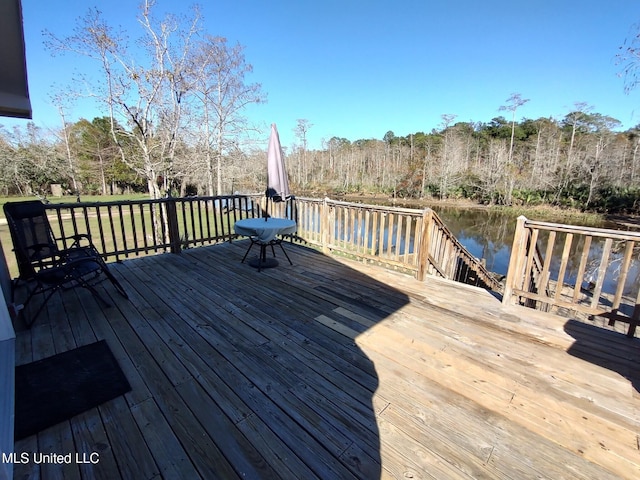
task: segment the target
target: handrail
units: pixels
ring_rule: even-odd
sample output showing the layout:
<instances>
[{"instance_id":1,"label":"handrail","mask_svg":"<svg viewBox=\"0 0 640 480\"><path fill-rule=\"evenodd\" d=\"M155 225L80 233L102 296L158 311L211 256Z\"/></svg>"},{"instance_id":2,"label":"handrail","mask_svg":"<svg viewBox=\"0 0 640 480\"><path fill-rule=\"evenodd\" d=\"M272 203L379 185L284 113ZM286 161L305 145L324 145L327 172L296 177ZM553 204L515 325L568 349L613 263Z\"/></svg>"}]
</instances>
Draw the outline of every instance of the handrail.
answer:
<instances>
[{"instance_id":1,"label":"handrail","mask_svg":"<svg viewBox=\"0 0 640 480\"><path fill-rule=\"evenodd\" d=\"M434 211L432 216L433 226L437 236L441 236L444 241L453 244L448 248L454 250L449 254L448 275L441 275L465 283L472 284L487 289L493 290L498 292L502 291L502 284L474 257L470 253L453 234ZM439 265L443 265L447 257L442 257L440 263L430 255L431 264L435 267Z\"/></svg>"},{"instance_id":2,"label":"handrail","mask_svg":"<svg viewBox=\"0 0 640 480\"><path fill-rule=\"evenodd\" d=\"M478 259L473 257L453 235L434 211L353 203L327 199L293 198L286 202L265 204L264 194L167 198L151 200L48 204L47 208L55 219L52 223L55 233L61 237L82 233L90 235L104 259L115 260L149 253L178 252L185 248L234 240L233 224L240 219L264 216L267 211L269 215L295 219L298 225L297 239L319 247L326 252L336 252L410 272L422 281L426 273L499 291L502 286Z\"/></svg>"},{"instance_id":3,"label":"handrail","mask_svg":"<svg viewBox=\"0 0 640 480\"><path fill-rule=\"evenodd\" d=\"M620 320L629 323L627 335L633 338L640 316L640 284L627 285L637 243L640 242L640 233L533 221L521 215L517 223L502 303L524 304L539 309L564 308L594 316L602 316L613 322ZM609 292L605 291L606 280L615 287ZM614 262L619 265L615 274L610 271ZM594 266L593 272L590 276L586 267L590 264Z\"/></svg>"},{"instance_id":4,"label":"handrail","mask_svg":"<svg viewBox=\"0 0 640 480\"><path fill-rule=\"evenodd\" d=\"M307 241L320 247L326 252L335 251L367 261L371 261L412 272L418 279L423 280L426 273L501 292L502 285L454 236L434 211L428 208L424 210L355 203L325 199L296 198L296 204L299 233Z\"/></svg>"},{"instance_id":5,"label":"handrail","mask_svg":"<svg viewBox=\"0 0 640 480\"><path fill-rule=\"evenodd\" d=\"M226 195L209 197L189 197L120 201L47 204L46 209L54 213L55 221L51 221L55 233L60 239L81 233L91 235L101 255L108 260L117 260L148 253L178 252L185 248L227 241L234 239L233 224L239 219L263 215L264 204L259 195Z\"/></svg>"},{"instance_id":6,"label":"handrail","mask_svg":"<svg viewBox=\"0 0 640 480\"><path fill-rule=\"evenodd\" d=\"M530 228L536 228L541 230L561 232L583 234L588 233L591 237L609 238L621 240L635 239L635 241L640 241L640 232L628 231L590 227L579 226L566 224L560 224L547 222L537 221L526 219L526 226Z\"/></svg>"}]
</instances>

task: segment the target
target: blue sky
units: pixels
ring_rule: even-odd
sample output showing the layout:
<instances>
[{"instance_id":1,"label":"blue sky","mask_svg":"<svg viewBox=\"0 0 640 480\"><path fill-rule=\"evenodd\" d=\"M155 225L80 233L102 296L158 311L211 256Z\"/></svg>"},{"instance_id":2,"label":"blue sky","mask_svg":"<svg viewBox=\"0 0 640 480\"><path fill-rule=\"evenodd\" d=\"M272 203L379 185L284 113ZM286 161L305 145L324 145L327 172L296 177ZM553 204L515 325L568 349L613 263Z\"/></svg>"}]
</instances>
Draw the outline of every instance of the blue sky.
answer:
<instances>
[{"instance_id":1,"label":"blue sky","mask_svg":"<svg viewBox=\"0 0 640 480\"><path fill-rule=\"evenodd\" d=\"M640 89L626 95L616 58L620 46L640 28L640 2L636 0L539 0L535 2L502 1L354 0L205 0L201 2L206 32L245 46L245 60L255 68L249 81L261 83L269 102L246 110L248 118L264 127L265 149L269 123L276 122L283 145L290 146L296 141L293 132L297 119L306 119L313 125L308 133L309 148L320 148L323 141L335 136L351 139L382 138L389 129L399 136L440 127L443 113L457 115L456 121L488 121L507 112L498 111L513 92L531 100L517 111L517 118L564 117L577 102L586 102L596 112L621 120L624 129L640 124ZM61 122L50 102L51 86L69 83L74 69L85 68L85 63L69 55L53 58L44 46L42 32L46 29L61 37L71 34L77 19L85 14L89 6L97 6L114 26L133 27L138 3L132 0L89 1L83 0L22 0L29 81L35 124L56 129ZM158 12L186 10L190 2L158 0ZM100 114L96 109L80 108L72 112L71 120ZM0 119L7 126L26 121Z\"/></svg>"}]
</instances>

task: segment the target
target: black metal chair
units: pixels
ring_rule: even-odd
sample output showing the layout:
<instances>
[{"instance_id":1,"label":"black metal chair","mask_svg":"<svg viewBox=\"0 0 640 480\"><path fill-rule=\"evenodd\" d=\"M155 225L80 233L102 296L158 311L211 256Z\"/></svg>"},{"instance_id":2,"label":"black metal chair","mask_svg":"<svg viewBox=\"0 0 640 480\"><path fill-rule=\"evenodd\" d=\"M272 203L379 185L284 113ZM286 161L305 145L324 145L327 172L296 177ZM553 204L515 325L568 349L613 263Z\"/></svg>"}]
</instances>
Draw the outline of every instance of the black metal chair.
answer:
<instances>
[{"instance_id":1,"label":"black metal chair","mask_svg":"<svg viewBox=\"0 0 640 480\"><path fill-rule=\"evenodd\" d=\"M50 298L56 291L80 286L88 289L96 299L106 306L111 306L95 289L95 281L103 274L108 278L116 289L124 298L128 299L127 293L110 271L87 234L79 234L67 238L55 239L46 212L45 206L38 200L32 201L8 202L3 206L12 239L19 272L19 276L15 279L12 290L12 298L18 283L22 281L27 284L28 295L23 305L25 308L36 294L42 293L46 295L42 303L30 319L24 318L28 329L33 324ZM71 243L70 247L60 248L59 243Z\"/></svg>"}]
</instances>

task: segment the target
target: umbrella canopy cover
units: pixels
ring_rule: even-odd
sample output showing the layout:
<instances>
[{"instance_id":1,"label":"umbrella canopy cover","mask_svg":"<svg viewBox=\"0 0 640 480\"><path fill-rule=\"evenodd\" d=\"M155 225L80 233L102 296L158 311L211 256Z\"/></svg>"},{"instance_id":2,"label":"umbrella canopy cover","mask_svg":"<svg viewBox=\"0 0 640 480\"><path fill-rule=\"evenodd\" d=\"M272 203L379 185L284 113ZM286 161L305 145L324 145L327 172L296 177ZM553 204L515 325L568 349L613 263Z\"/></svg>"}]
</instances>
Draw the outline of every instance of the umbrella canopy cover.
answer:
<instances>
[{"instance_id":1,"label":"umbrella canopy cover","mask_svg":"<svg viewBox=\"0 0 640 480\"><path fill-rule=\"evenodd\" d=\"M284 157L279 138L278 132L275 124L272 124L270 137L268 146L267 159L267 187L266 196L277 202L284 201L291 196L289 188L289 184L284 162Z\"/></svg>"}]
</instances>

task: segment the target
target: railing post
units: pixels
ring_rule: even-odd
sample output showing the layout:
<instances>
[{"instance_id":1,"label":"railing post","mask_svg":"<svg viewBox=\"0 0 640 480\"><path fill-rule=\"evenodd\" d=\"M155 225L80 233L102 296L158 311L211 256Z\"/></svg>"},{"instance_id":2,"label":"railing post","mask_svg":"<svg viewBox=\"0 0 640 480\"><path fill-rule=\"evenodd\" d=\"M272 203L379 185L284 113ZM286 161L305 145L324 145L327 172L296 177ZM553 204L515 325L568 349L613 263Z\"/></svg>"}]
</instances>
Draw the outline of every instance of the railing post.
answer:
<instances>
[{"instance_id":1,"label":"railing post","mask_svg":"<svg viewBox=\"0 0 640 480\"><path fill-rule=\"evenodd\" d=\"M416 276L419 281L423 281L427 272L428 267L431 237L431 225L433 218L433 209L428 208L423 211L422 218L422 224L420 234L420 240L417 261L417 272Z\"/></svg>"},{"instance_id":2,"label":"railing post","mask_svg":"<svg viewBox=\"0 0 640 480\"><path fill-rule=\"evenodd\" d=\"M321 209L320 229L321 247L324 254L329 254L329 240L330 230L329 213L328 198L324 197Z\"/></svg>"},{"instance_id":3,"label":"railing post","mask_svg":"<svg viewBox=\"0 0 640 480\"><path fill-rule=\"evenodd\" d=\"M522 265L525 258L527 242L527 234L525 224L527 220L526 216L518 216L517 221L516 228L510 257L505 286L502 303L507 304L513 303L512 297L515 286L521 280L522 274Z\"/></svg>"},{"instance_id":4,"label":"railing post","mask_svg":"<svg viewBox=\"0 0 640 480\"><path fill-rule=\"evenodd\" d=\"M167 224L169 237L170 249L171 253L181 253L181 245L176 204L176 200L169 196L166 200Z\"/></svg>"}]
</instances>

